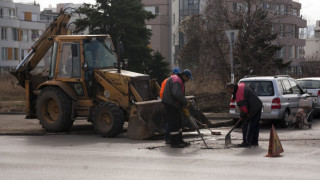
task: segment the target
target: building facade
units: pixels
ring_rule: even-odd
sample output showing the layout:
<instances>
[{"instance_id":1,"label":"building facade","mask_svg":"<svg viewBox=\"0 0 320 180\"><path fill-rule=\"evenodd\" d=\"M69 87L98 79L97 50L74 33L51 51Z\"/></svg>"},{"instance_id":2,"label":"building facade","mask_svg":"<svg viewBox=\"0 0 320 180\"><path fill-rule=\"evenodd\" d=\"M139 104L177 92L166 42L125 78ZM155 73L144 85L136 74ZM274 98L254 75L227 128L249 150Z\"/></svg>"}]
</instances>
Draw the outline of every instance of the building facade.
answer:
<instances>
[{"instance_id":1,"label":"building facade","mask_svg":"<svg viewBox=\"0 0 320 180\"><path fill-rule=\"evenodd\" d=\"M163 55L166 60L168 60L170 55L169 46L170 48L169 38L170 40L169 33L170 29L169 8L169 1L171 0L141 0L144 5L145 10L152 12L156 17L157 18L147 21L146 20L146 24L147 28L151 30L152 34L149 47L156 51L158 51Z\"/></svg>"},{"instance_id":2,"label":"building facade","mask_svg":"<svg viewBox=\"0 0 320 180\"><path fill-rule=\"evenodd\" d=\"M169 13L164 16L158 16L157 19L146 22L147 26L152 29L151 47L156 50L158 50L163 54L170 63L172 67L176 65L177 54L184 43L184 36L179 31L179 22L189 15L201 14L206 2L205 0L143 0L147 11L150 8L158 9L157 14ZM305 61L304 54L304 49L306 42L300 35L300 30L307 27L307 21L301 18L300 9L301 11L301 4L292 0L265 0L260 2L263 9L271 11L277 15L275 29L277 29L279 35L276 42L284 47L281 50L275 54L276 57L283 58L285 62L291 62L291 66L287 69L285 73L290 74L297 75L297 76L301 74L301 62ZM221 1L227 3L231 10L234 10L243 5L243 0L223 0ZM162 44L171 48L168 49L162 46ZM159 30L161 25L163 27L162 31Z\"/></svg>"},{"instance_id":3,"label":"building facade","mask_svg":"<svg viewBox=\"0 0 320 180\"><path fill-rule=\"evenodd\" d=\"M19 63L28 53L31 49L32 45L37 41L40 35L44 32L45 28L45 23L40 21L40 8L39 4L29 4L15 3L11 0L0 0L0 29L1 33L0 44L1 53L0 58L0 73L5 73L10 71L10 69L15 68Z\"/></svg>"},{"instance_id":4,"label":"building facade","mask_svg":"<svg viewBox=\"0 0 320 180\"><path fill-rule=\"evenodd\" d=\"M142 0L146 10L151 12L158 16L154 19L146 22L147 28L151 29L152 35L150 43L150 47L156 51L158 50L165 58L170 64L172 68L177 65L176 61L178 52L184 41L183 35L179 33L179 22L188 16L195 14L199 14L201 10L201 2L205 2L202 0Z\"/></svg>"},{"instance_id":5,"label":"building facade","mask_svg":"<svg viewBox=\"0 0 320 180\"><path fill-rule=\"evenodd\" d=\"M320 61L320 20L319 20L317 21L316 22L316 26L314 28L314 37L306 39L306 43L305 52L306 61Z\"/></svg>"}]
</instances>

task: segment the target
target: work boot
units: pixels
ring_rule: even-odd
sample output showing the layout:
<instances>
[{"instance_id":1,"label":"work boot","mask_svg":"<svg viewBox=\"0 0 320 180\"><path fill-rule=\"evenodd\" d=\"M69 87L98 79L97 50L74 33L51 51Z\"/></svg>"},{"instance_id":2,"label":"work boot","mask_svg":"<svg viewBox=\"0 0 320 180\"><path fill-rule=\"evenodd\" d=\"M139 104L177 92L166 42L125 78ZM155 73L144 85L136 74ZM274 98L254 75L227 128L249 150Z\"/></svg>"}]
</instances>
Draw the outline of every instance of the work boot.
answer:
<instances>
[{"instance_id":1,"label":"work boot","mask_svg":"<svg viewBox=\"0 0 320 180\"><path fill-rule=\"evenodd\" d=\"M237 147L242 148L243 148L251 147L251 144L247 142L242 142L242 143L237 145Z\"/></svg>"},{"instance_id":2,"label":"work boot","mask_svg":"<svg viewBox=\"0 0 320 180\"><path fill-rule=\"evenodd\" d=\"M165 140L165 144L171 144L171 140Z\"/></svg>"},{"instance_id":3,"label":"work boot","mask_svg":"<svg viewBox=\"0 0 320 180\"><path fill-rule=\"evenodd\" d=\"M180 132L178 136L178 142L186 145L187 146L191 145L190 144L189 142L185 142L183 139L182 132Z\"/></svg>"},{"instance_id":4,"label":"work boot","mask_svg":"<svg viewBox=\"0 0 320 180\"><path fill-rule=\"evenodd\" d=\"M181 138L181 134L177 134L179 135L172 135L171 138L171 148L183 148L187 146L186 144L181 141L182 140Z\"/></svg>"},{"instance_id":5,"label":"work boot","mask_svg":"<svg viewBox=\"0 0 320 180\"><path fill-rule=\"evenodd\" d=\"M255 141L250 144L253 146L259 146L259 145L258 141Z\"/></svg>"},{"instance_id":6,"label":"work boot","mask_svg":"<svg viewBox=\"0 0 320 180\"><path fill-rule=\"evenodd\" d=\"M180 142L178 143L185 144L187 146L191 145L190 144L190 142L187 142L182 139L178 141Z\"/></svg>"},{"instance_id":7,"label":"work boot","mask_svg":"<svg viewBox=\"0 0 320 180\"><path fill-rule=\"evenodd\" d=\"M171 143L171 148L185 148L187 145L183 143L178 142L176 143Z\"/></svg>"}]
</instances>

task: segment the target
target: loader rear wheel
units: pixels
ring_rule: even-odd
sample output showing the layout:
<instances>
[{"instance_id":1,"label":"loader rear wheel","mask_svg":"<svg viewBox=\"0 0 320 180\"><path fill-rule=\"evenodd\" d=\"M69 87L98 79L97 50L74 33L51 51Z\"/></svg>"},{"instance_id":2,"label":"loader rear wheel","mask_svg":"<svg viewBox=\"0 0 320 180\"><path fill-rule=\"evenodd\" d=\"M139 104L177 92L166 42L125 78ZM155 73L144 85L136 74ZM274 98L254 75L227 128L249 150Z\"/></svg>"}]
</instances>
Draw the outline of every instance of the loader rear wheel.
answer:
<instances>
[{"instance_id":1,"label":"loader rear wheel","mask_svg":"<svg viewBox=\"0 0 320 180\"><path fill-rule=\"evenodd\" d=\"M112 103L108 102L105 102L101 103L95 108L94 113L94 118L92 119L94 128L97 133L105 137L114 137L121 133L123 129L123 126L125 118L123 111L116 105Z\"/></svg>"},{"instance_id":2,"label":"loader rear wheel","mask_svg":"<svg viewBox=\"0 0 320 180\"><path fill-rule=\"evenodd\" d=\"M56 87L45 87L47 88L43 89L40 95L37 99L37 105L36 103L37 110L38 120L39 118L40 123L45 130L52 132L62 132L66 131L70 129L73 123L71 116L72 112L72 101L69 96L68 96L60 89Z\"/></svg>"}]
</instances>

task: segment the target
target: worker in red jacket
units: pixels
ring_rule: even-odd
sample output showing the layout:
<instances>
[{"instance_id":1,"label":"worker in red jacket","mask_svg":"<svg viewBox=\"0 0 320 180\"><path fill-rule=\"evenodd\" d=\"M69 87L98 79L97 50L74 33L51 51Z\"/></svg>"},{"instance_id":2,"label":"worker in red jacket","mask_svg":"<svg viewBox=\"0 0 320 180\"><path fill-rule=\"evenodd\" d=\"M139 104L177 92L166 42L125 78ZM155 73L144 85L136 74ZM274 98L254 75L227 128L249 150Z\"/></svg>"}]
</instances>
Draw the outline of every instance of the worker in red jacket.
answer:
<instances>
[{"instance_id":1,"label":"worker in red jacket","mask_svg":"<svg viewBox=\"0 0 320 180\"><path fill-rule=\"evenodd\" d=\"M226 88L229 94L231 94L233 99L235 100L240 111L240 121L243 121L242 131L243 135L243 142L237 146L242 147L250 147L251 145L256 146L258 146L259 130L259 122L261 117L262 103L262 102L256 94L252 89L253 88L247 87L243 82L236 85L232 83L227 84Z\"/></svg>"},{"instance_id":2,"label":"worker in red jacket","mask_svg":"<svg viewBox=\"0 0 320 180\"><path fill-rule=\"evenodd\" d=\"M164 104L166 112L167 117L167 121L169 125L169 131L171 139L171 148L183 148L189 145L191 144L189 143L184 141L182 135L182 130L181 117L183 110L182 110L184 106L186 106L190 105L189 101L186 99L185 94L185 88L184 83L188 81L193 78L190 70L186 69L180 74L176 75L174 75L167 80L163 94L162 103Z\"/></svg>"},{"instance_id":3,"label":"worker in red jacket","mask_svg":"<svg viewBox=\"0 0 320 180\"><path fill-rule=\"evenodd\" d=\"M171 140L169 132L169 125L168 121L166 121L165 134L165 140L166 144L170 144L171 142ZM161 85L161 89L159 94L160 98L161 99L162 99L164 90L165 89L165 85L167 81L170 78L168 78L164 80ZM180 74L180 69L177 67L172 70L171 78L173 75L177 75Z\"/></svg>"}]
</instances>

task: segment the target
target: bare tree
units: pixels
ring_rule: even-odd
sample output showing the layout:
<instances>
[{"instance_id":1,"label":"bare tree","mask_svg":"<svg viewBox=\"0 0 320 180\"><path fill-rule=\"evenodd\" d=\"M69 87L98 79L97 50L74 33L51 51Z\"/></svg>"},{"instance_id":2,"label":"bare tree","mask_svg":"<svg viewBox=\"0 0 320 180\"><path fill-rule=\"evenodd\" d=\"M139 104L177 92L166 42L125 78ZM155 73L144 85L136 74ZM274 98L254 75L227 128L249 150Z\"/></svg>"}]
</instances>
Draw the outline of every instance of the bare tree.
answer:
<instances>
[{"instance_id":1,"label":"bare tree","mask_svg":"<svg viewBox=\"0 0 320 180\"><path fill-rule=\"evenodd\" d=\"M320 58L318 55L314 57L306 57L306 61L302 63L303 75L305 77L313 77L318 76L316 77L320 76Z\"/></svg>"},{"instance_id":2,"label":"bare tree","mask_svg":"<svg viewBox=\"0 0 320 180\"><path fill-rule=\"evenodd\" d=\"M287 67L291 62L284 63L283 59L275 57L276 52L280 50L281 46L276 43L278 28L276 19L277 13L272 13L274 8L271 4L267 9L263 9L263 1L259 0L250 0L236 1L213 0L207 0L203 14L187 18L181 24L180 30L186 38L186 43L180 52L180 61L182 65L192 65L198 68L203 74L208 69L215 74L213 75L226 83L230 79L229 52L228 42L224 30L238 29L239 33L234 52L234 64L236 80L248 74L265 75L272 75L281 69Z\"/></svg>"}]
</instances>

